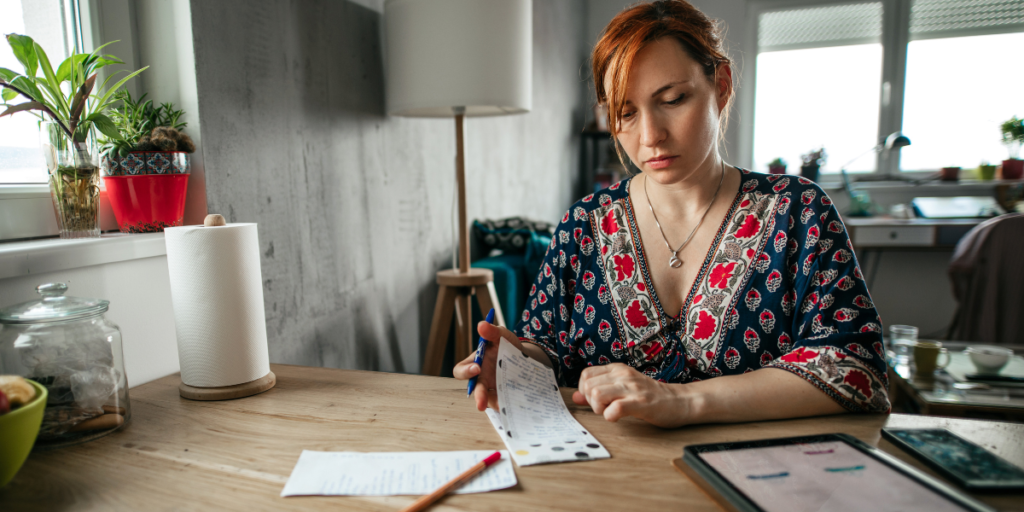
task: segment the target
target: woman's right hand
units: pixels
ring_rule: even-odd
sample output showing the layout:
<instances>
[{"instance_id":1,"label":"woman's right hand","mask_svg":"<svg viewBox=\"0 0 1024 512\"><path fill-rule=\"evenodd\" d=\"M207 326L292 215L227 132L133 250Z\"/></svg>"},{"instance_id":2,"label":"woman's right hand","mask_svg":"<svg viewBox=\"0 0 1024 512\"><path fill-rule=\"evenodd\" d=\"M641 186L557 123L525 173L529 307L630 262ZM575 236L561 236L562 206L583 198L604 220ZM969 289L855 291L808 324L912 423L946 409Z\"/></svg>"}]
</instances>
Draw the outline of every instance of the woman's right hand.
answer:
<instances>
[{"instance_id":1,"label":"woman's right hand","mask_svg":"<svg viewBox=\"0 0 1024 512\"><path fill-rule=\"evenodd\" d=\"M460 362L454 367L453 374L456 379L467 380L475 376L478 378L473 394L478 410L482 411L489 406L494 409L498 408L496 388L496 367L498 347L501 337L516 346L520 351L524 350L523 346L516 335L506 328L481 321L478 325L478 331L480 336L488 342L481 366L475 363L476 352L471 353L467 358Z\"/></svg>"}]
</instances>

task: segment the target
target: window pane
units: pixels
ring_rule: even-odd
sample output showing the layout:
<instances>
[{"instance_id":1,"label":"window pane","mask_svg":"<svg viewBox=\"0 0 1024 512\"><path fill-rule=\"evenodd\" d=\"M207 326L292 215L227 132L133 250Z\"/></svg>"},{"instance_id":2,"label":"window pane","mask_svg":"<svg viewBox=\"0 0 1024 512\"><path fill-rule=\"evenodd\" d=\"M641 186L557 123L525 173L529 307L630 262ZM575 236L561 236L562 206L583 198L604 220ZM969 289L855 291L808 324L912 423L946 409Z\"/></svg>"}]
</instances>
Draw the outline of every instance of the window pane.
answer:
<instances>
[{"instance_id":1,"label":"window pane","mask_svg":"<svg viewBox=\"0 0 1024 512\"><path fill-rule=\"evenodd\" d=\"M0 183L45 183L47 179L45 164L40 146L38 118L27 112L22 112L0 118ZM15 33L29 35L42 46L54 67L66 58L65 43L60 4L59 0L0 0L0 34ZM14 55L4 38L0 43L0 66L20 73L24 73L24 68ZM11 102L20 103L27 100L20 96Z\"/></svg>"},{"instance_id":2,"label":"window pane","mask_svg":"<svg viewBox=\"0 0 1024 512\"><path fill-rule=\"evenodd\" d=\"M1024 96L1021 92L1024 81L1024 67L1019 66L1021 50L1024 46L1024 33L1002 34L912 41L908 47L906 84L904 106L903 131L914 144L901 150L901 169L906 170L932 170L947 166L974 168L984 159L996 164L1009 156L1001 142L999 125L1013 116L1024 117Z\"/></svg>"},{"instance_id":3,"label":"window pane","mask_svg":"<svg viewBox=\"0 0 1024 512\"><path fill-rule=\"evenodd\" d=\"M789 172L794 173L800 169L800 155L823 145L829 157L822 172L838 172L840 166L868 150L877 144L882 56L882 45L867 44L760 53L757 58L754 140L754 169L767 172L767 164L778 156L789 162ZM873 155L866 155L851 164L847 171L874 171L876 164Z\"/></svg>"}]
</instances>

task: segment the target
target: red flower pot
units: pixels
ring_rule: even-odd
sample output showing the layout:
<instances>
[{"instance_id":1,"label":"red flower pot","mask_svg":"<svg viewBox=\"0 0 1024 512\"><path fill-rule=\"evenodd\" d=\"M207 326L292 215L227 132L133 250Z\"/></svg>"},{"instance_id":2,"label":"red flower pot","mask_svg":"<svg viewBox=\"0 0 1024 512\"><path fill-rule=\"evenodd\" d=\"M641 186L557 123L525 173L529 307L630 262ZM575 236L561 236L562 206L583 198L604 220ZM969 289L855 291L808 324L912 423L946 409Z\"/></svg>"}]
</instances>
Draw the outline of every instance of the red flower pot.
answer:
<instances>
[{"instance_id":1,"label":"red flower pot","mask_svg":"<svg viewBox=\"0 0 1024 512\"><path fill-rule=\"evenodd\" d=\"M1002 179L1009 180L1021 179L1024 174L1024 160L1018 159L1010 159L1002 161Z\"/></svg>"},{"instance_id":2,"label":"red flower pot","mask_svg":"<svg viewBox=\"0 0 1024 512\"><path fill-rule=\"evenodd\" d=\"M109 200L121 231L128 233L161 232L167 226L182 226L189 173L188 154L181 152L139 152L123 157L104 157L102 162L103 178Z\"/></svg>"},{"instance_id":3,"label":"red flower pot","mask_svg":"<svg viewBox=\"0 0 1024 512\"><path fill-rule=\"evenodd\" d=\"M774 174L781 175L786 174L787 167L785 166L770 166L769 169L770 174Z\"/></svg>"}]
</instances>

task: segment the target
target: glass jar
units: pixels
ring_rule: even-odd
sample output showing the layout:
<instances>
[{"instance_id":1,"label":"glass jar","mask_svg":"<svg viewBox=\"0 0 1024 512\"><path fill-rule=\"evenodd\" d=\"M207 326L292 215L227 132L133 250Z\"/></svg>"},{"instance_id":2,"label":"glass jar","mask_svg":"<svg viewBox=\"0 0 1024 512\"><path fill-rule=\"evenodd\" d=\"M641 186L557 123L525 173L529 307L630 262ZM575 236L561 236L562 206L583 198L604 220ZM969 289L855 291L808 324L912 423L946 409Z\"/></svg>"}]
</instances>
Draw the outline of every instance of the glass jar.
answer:
<instances>
[{"instance_id":1,"label":"glass jar","mask_svg":"<svg viewBox=\"0 0 1024 512\"><path fill-rule=\"evenodd\" d=\"M96 439L126 426L130 420L131 414L120 332L117 326L103 317L109 306L109 301L65 296L68 287L62 282L37 286L41 299L13 305L0 310L0 374L19 375L46 386L49 394L42 424L36 443L36 449L54 448Z\"/></svg>"}]
</instances>

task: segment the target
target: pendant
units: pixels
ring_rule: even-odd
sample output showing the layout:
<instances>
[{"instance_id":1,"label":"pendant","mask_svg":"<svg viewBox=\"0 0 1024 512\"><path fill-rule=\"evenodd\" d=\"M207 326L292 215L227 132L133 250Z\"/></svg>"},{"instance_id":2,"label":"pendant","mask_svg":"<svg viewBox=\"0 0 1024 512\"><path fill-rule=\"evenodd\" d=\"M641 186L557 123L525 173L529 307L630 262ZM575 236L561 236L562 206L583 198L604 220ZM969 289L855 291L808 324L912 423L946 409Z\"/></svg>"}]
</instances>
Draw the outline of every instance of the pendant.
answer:
<instances>
[{"instance_id":1,"label":"pendant","mask_svg":"<svg viewBox=\"0 0 1024 512\"><path fill-rule=\"evenodd\" d=\"M675 253L674 252L669 261L669 263L670 267L674 268L678 268L682 266L683 262L679 259Z\"/></svg>"}]
</instances>

